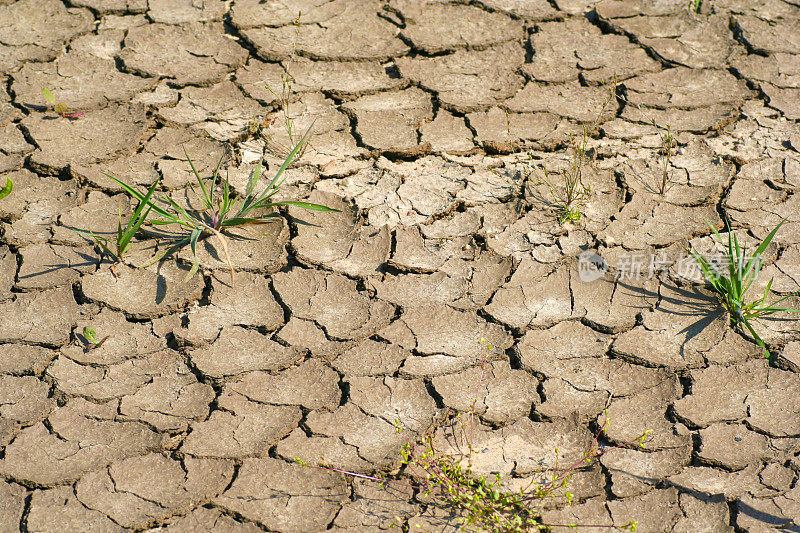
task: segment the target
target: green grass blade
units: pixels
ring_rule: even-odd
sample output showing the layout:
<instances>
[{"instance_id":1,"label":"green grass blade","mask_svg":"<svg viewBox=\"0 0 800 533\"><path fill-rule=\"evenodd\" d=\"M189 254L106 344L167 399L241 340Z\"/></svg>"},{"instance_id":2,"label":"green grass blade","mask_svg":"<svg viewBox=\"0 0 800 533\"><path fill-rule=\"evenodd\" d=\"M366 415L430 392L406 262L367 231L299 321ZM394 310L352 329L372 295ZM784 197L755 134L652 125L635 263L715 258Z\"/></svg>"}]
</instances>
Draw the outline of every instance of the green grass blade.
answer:
<instances>
[{"instance_id":1,"label":"green grass blade","mask_svg":"<svg viewBox=\"0 0 800 533\"><path fill-rule=\"evenodd\" d=\"M135 235L146 220L151 208L148 207L147 211L145 211L143 215L137 217L133 224L125 231L121 240L120 247L120 252L125 253L129 247L130 242Z\"/></svg>"},{"instance_id":2,"label":"green grass blade","mask_svg":"<svg viewBox=\"0 0 800 533\"><path fill-rule=\"evenodd\" d=\"M189 269L189 271L183 279L184 282L188 281L198 270L199 266L199 261L195 255L190 271Z\"/></svg>"},{"instance_id":3,"label":"green grass blade","mask_svg":"<svg viewBox=\"0 0 800 533\"><path fill-rule=\"evenodd\" d=\"M213 203L213 199L216 188L219 178L219 172L223 162L224 154L220 158L215 169L212 179L212 183L210 189L210 195L209 197L211 206L210 204L210 208Z\"/></svg>"},{"instance_id":4,"label":"green grass blade","mask_svg":"<svg viewBox=\"0 0 800 533\"><path fill-rule=\"evenodd\" d=\"M229 179L226 176L223 186L223 193L222 204L219 215L218 215L220 220L224 220L230 210L231 206Z\"/></svg>"},{"instance_id":5,"label":"green grass blade","mask_svg":"<svg viewBox=\"0 0 800 533\"><path fill-rule=\"evenodd\" d=\"M262 217L253 218L249 217L235 217L228 219L224 220L221 225L223 227L234 227L246 225L266 223L276 218L279 215L266 215Z\"/></svg>"},{"instance_id":6,"label":"green grass blade","mask_svg":"<svg viewBox=\"0 0 800 533\"><path fill-rule=\"evenodd\" d=\"M752 326L749 321L745 318L743 321L744 325L756 341L757 345L763 349L764 356L769 359L771 359L771 355L764 342Z\"/></svg>"},{"instance_id":7,"label":"green grass blade","mask_svg":"<svg viewBox=\"0 0 800 533\"><path fill-rule=\"evenodd\" d=\"M188 227L194 228L199 224L204 224L196 218L191 216L186 210L171 198L168 195L165 199L178 214L178 216L172 215L169 218L175 223Z\"/></svg>"},{"instance_id":8,"label":"green grass blade","mask_svg":"<svg viewBox=\"0 0 800 533\"><path fill-rule=\"evenodd\" d=\"M116 262L120 258L112 251L108 245L108 239L96 235L90 231L86 232L81 230L73 229L73 231L86 238L95 242L103 251L103 253L114 258Z\"/></svg>"},{"instance_id":9,"label":"green grass blade","mask_svg":"<svg viewBox=\"0 0 800 533\"><path fill-rule=\"evenodd\" d=\"M120 180L107 173L103 173L108 177L117 183L131 196L140 202L148 203L154 212L159 215L169 219L175 216L160 207L150 198L145 202L146 194L144 194Z\"/></svg>"},{"instance_id":10,"label":"green grass blade","mask_svg":"<svg viewBox=\"0 0 800 533\"><path fill-rule=\"evenodd\" d=\"M144 208L145 205L152 207L151 199L157 186L160 182L161 178L160 175L153 184L148 188L147 192L142 201L134 212L135 216L138 216Z\"/></svg>"},{"instance_id":11,"label":"green grass blade","mask_svg":"<svg viewBox=\"0 0 800 533\"><path fill-rule=\"evenodd\" d=\"M193 229L189 237L189 241L191 250L194 256L196 256L196 243L202 232L202 228L198 227Z\"/></svg>"},{"instance_id":12,"label":"green grass blade","mask_svg":"<svg viewBox=\"0 0 800 533\"><path fill-rule=\"evenodd\" d=\"M291 205L311 210L319 211L332 212L340 212L340 210L322 205L314 203L301 201L281 201L267 204L263 207L269 207L285 205Z\"/></svg>"},{"instance_id":13,"label":"green grass blade","mask_svg":"<svg viewBox=\"0 0 800 533\"><path fill-rule=\"evenodd\" d=\"M770 232L754 253L753 256L748 263L752 262L760 258L773 239L775 235L780 228L786 221L786 219L784 219Z\"/></svg>"},{"instance_id":14,"label":"green grass blade","mask_svg":"<svg viewBox=\"0 0 800 533\"><path fill-rule=\"evenodd\" d=\"M262 163L260 160L256 168L250 175L242 204L240 206L234 218L237 218L250 212L253 208L252 206L256 200L252 195L255 186L260 178L262 167Z\"/></svg>"},{"instance_id":15,"label":"green grass blade","mask_svg":"<svg viewBox=\"0 0 800 533\"><path fill-rule=\"evenodd\" d=\"M6 181L6 185L1 188L0 189L0 199L2 199L9 195L12 192L13 188L13 183L11 179L7 177Z\"/></svg>"},{"instance_id":16,"label":"green grass blade","mask_svg":"<svg viewBox=\"0 0 800 533\"><path fill-rule=\"evenodd\" d=\"M251 173L245 193L245 199L249 199L258 181L259 181L262 169L262 163L260 159L259 162L255 170Z\"/></svg>"},{"instance_id":17,"label":"green grass blade","mask_svg":"<svg viewBox=\"0 0 800 533\"><path fill-rule=\"evenodd\" d=\"M277 172L275 176L262 194L258 198L255 204L259 204L265 199L270 197L275 194L275 193L286 178L281 179L281 177L285 171L293 161L296 155L302 148L310 136L313 125L313 123L311 124L303 136L286 157L282 165Z\"/></svg>"},{"instance_id":18,"label":"green grass blade","mask_svg":"<svg viewBox=\"0 0 800 533\"><path fill-rule=\"evenodd\" d=\"M191 168L194 175L202 190L203 194L202 200L204 204L207 208L211 208L212 203L212 199L209 195L208 191L193 162L189 156L184 145L183 149Z\"/></svg>"}]
</instances>

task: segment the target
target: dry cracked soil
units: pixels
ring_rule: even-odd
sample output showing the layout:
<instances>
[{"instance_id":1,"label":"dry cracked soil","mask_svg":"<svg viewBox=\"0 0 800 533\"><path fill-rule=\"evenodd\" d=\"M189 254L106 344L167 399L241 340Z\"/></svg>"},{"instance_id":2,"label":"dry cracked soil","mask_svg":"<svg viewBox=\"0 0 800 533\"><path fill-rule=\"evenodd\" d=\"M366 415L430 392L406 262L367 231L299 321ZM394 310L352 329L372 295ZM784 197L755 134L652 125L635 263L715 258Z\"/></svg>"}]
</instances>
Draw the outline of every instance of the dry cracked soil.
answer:
<instances>
[{"instance_id":1,"label":"dry cracked soil","mask_svg":"<svg viewBox=\"0 0 800 533\"><path fill-rule=\"evenodd\" d=\"M721 230L726 219L742 239L757 243L784 218L753 292L773 279L771 299L800 289L800 5L796 0L471 0L0 0L0 185L11 179L15 190L0 202L0 532L197 532L448 531L464 528L457 517L410 485L399 454L404 443L430 435L444 443L455 413L475 410L473 470L500 475L515 488L582 457L609 414L600 442L606 453L574 473L572 506L558 493L535 511L558 532L575 520L601 532L638 520L638 532L800 532L800 331L793 315L777 315L755 326L776 356L770 365L748 335L733 328L686 255L687 246L713 253L707 220ZM215 239L198 243L199 274L185 278L193 257L188 248L145 267L159 242L141 233L124 263L112 267L76 229L110 235L132 202L106 172L141 187L161 178L160 190L182 199L192 179L186 153L207 177L220 159L235 193L242 194L258 160L274 175L286 146L313 123L308 149L289 170L279 198L311 200L340 210L336 214L283 207L272 222L228 239L234 280ZM587 151L579 166L590 194L576 204L580 219L559 221L558 180L572 170L574 148L583 138ZM385 487L332 469L400 480ZM88 325L106 342L89 347L82 333ZM649 430L643 447L624 445ZM60 112L42 94L49 89Z\"/></svg>"}]
</instances>

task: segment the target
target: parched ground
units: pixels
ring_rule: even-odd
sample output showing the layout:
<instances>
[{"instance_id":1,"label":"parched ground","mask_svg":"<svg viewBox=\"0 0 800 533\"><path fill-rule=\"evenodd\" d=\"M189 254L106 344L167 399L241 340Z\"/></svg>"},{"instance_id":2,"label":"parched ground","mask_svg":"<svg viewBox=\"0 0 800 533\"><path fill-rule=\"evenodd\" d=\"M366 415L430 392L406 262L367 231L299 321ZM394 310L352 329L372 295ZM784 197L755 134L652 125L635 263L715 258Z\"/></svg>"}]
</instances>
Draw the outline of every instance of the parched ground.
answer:
<instances>
[{"instance_id":1,"label":"parched ground","mask_svg":"<svg viewBox=\"0 0 800 533\"><path fill-rule=\"evenodd\" d=\"M540 471L571 464L583 455L609 410L602 445L611 450L572 478L573 506L560 494L540 507L545 523L620 526L637 519L640 532L800 531L800 332L796 318L779 315L757 326L777 358L770 366L752 340L730 328L714 297L692 275L685 247L712 250L706 219L721 229L726 217L743 239L757 243L784 218L754 292L773 278L773 299L800 290L800 4L792 0L702 0L696 13L688 1L478 0L463 2L408 0L0 0L0 186L10 177L15 191L0 202L0 532L379 531L396 524L403 531L454 531L459 522L406 485L382 486L294 461L383 476L396 471L403 443L430 433L443 443L453 414L474 405L480 419L472 435L478 473L501 473L511 487L522 487ZM130 202L105 171L143 187L162 177L162 188L180 199L192 179L186 153L206 176L225 155L224 171L240 194L262 153L273 175L289 140L286 116L297 133L313 124L309 150L289 172L280 199L307 199L340 209L339 214L287 209L274 222L229 242L234 281L214 239L198 245L201 273L184 280L192 258L190 250L145 268L154 240L136 241L127 265L100 264L97 250L74 229L111 233ZM535 179L545 170L557 180L584 125L593 130L582 178L592 188L579 221L560 223L550 190ZM60 116L44 101L43 87L75 115ZM91 325L106 342L89 350L81 332ZM643 448L614 448L652 430ZM667 128L678 144L668 159L662 147ZM609 267L605 274L587 267L595 252ZM665 166L671 183L664 195L656 191Z\"/></svg>"}]
</instances>

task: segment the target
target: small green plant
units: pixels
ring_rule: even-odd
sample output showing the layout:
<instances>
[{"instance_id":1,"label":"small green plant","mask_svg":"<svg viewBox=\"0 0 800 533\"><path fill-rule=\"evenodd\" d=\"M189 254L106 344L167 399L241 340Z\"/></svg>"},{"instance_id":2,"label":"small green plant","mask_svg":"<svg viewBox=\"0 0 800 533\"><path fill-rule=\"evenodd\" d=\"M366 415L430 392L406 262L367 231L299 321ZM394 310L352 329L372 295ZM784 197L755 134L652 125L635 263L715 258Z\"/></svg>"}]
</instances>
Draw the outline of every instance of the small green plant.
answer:
<instances>
[{"instance_id":1,"label":"small green plant","mask_svg":"<svg viewBox=\"0 0 800 533\"><path fill-rule=\"evenodd\" d=\"M748 303L746 299L747 293L763 266L762 255L785 220L781 221L767 236L756 249L752 256L748 256L746 246L740 246L737 238L726 221L728 235L726 244L714 226L706 220L718 240L725 248L724 252L727 265L727 272L719 270L716 265L697 252L690 249L689 252L699 265L705 278L719 298L721 304L729 315L731 327L744 326L764 352L765 358L773 359L764 342L749 322L778 312L800 312L796 309L776 307L778 303L787 299L793 295L785 296L770 304L766 303L772 284L773 278L769 281L762 296Z\"/></svg>"},{"instance_id":2,"label":"small green plant","mask_svg":"<svg viewBox=\"0 0 800 533\"><path fill-rule=\"evenodd\" d=\"M6 181L6 185L1 188L0 189L0 199L2 199L9 195L12 192L13 188L13 183L11 179L7 177Z\"/></svg>"},{"instance_id":3,"label":"small green plant","mask_svg":"<svg viewBox=\"0 0 800 533\"><path fill-rule=\"evenodd\" d=\"M465 525L476 530L494 533L522 533L537 530L548 530L557 525L544 523L540 521L535 503L554 496L556 490L560 488L566 489L575 471L590 464L607 450L600 450L599 439L609 422L606 411L606 419L581 458L567 468L557 468L550 477L532 481L528 486L517 491L510 491L503 486L502 476L498 473L491 479L473 474L471 460L474 452L466 423L461 424L463 437L466 441L468 452L465 458L437 452L429 435L420 444L407 441L402 450L403 462L418 482L419 487L425 494L439 496L447 506L457 511ZM637 521L632 521L620 527L606 526L598 524L569 524L570 528L589 527L636 531ZM647 430L635 440L613 448L635 445L640 448L652 432ZM573 495L568 491L564 494L568 505L572 503ZM397 431L402 430L396 421ZM474 405L470 419L474 415Z\"/></svg>"},{"instance_id":4,"label":"small green plant","mask_svg":"<svg viewBox=\"0 0 800 533\"><path fill-rule=\"evenodd\" d=\"M58 114L63 118L72 119L76 119L84 114L84 112L76 112L70 111L67 105L57 100L53 94L47 87L43 87L42 92L45 99L54 112Z\"/></svg>"},{"instance_id":5,"label":"small green plant","mask_svg":"<svg viewBox=\"0 0 800 533\"><path fill-rule=\"evenodd\" d=\"M249 122L248 129L250 135L263 139L268 149L279 155L284 156L290 152L293 146L298 145L296 141L298 134L294 118L289 114L290 98L292 90L292 79L288 74L284 74L281 79L281 87L276 92L269 84L264 87L276 98L280 111L266 117L255 117ZM288 146L277 140L277 136L274 132L278 122L281 122L288 138ZM301 158L308 145L306 141L297 156Z\"/></svg>"},{"instance_id":6,"label":"small green plant","mask_svg":"<svg viewBox=\"0 0 800 533\"><path fill-rule=\"evenodd\" d=\"M701 8L702 4L702 0L691 0L690 3L690 10L695 13L700 13Z\"/></svg>"},{"instance_id":7,"label":"small green plant","mask_svg":"<svg viewBox=\"0 0 800 533\"><path fill-rule=\"evenodd\" d=\"M570 162L568 168L562 170L559 177L555 180L548 177L548 169L535 169L529 168L524 170L525 178L535 185L544 186L547 190L547 195L529 189L536 200L554 210L560 224L580 221L583 216L581 210L585 201L589 199L592 193L590 185L583 181L583 168L594 159L593 150L588 147L589 140L597 131L598 124L605 110L612 101L617 99L617 82L616 77L611 84L605 85L607 92L607 96L595 120L590 124L582 126L582 130L579 136L571 135L568 143L571 153Z\"/></svg>"},{"instance_id":8,"label":"small green plant","mask_svg":"<svg viewBox=\"0 0 800 533\"><path fill-rule=\"evenodd\" d=\"M107 255L113 259L115 263L123 262L125 254L130 247L132 239L139 230L146 220L152 208L150 201L160 181L160 176L139 200L140 201L123 228L122 221L122 208L120 203L118 214L118 226L114 241L105 237L99 236L90 231L74 230L79 234L91 239L102 249L102 254Z\"/></svg>"},{"instance_id":9,"label":"small green plant","mask_svg":"<svg viewBox=\"0 0 800 533\"><path fill-rule=\"evenodd\" d=\"M105 343L109 336L107 336L100 340L98 340L96 330L90 326L86 326L83 330L83 336L87 344L85 351L87 352L93 349L99 348Z\"/></svg>"},{"instance_id":10,"label":"small green plant","mask_svg":"<svg viewBox=\"0 0 800 533\"><path fill-rule=\"evenodd\" d=\"M672 185L670 182L670 170L671 158L673 154L673 149L678 145L672 134L670 125L667 125L665 133L659 132L661 143L661 151L664 158L662 171L655 191L662 196L666 194ZM656 125L654 120L653 125Z\"/></svg>"},{"instance_id":11,"label":"small green plant","mask_svg":"<svg viewBox=\"0 0 800 533\"><path fill-rule=\"evenodd\" d=\"M576 222L580 220L582 215L580 209L581 203L591 196L591 187L583 182L583 166L588 162L587 151L587 144L589 136L589 129L584 125L582 134L578 141L573 137L569 138L572 154L570 165L568 169L562 170L560 183L555 183L548 178L546 172L541 173L539 181L545 185L548 189L552 200L551 205L555 207L559 222L563 224L565 221Z\"/></svg>"},{"instance_id":12,"label":"small green plant","mask_svg":"<svg viewBox=\"0 0 800 533\"><path fill-rule=\"evenodd\" d=\"M261 161L251 175L243 197L238 198L231 194L228 180L220 178L221 158L208 184L200 175L190 157L185 153L200 190L192 188L202 204L202 209L184 208L169 196L151 196L151 191L144 193L110 175L128 194L161 218L151 220L151 225L177 225L188 233L181 234L173 245L154 258L152 262L159 261L166 253L189 244L195 259L187 276L193 275L200 264L195 250L200 237L215 236L222 246L233 279L233 268L223 231L233 227L265 223L276 217L276 213L266 211L279 206L292 205L312 210L332 212L338 210L314 203L288 200L275 202L271 200L285 180L284 172L298 157L311 131L311 127L289 153L275 176L260 195L255 194L255 188L261 178L262 168Z\"/></svg>"}]
</instances>

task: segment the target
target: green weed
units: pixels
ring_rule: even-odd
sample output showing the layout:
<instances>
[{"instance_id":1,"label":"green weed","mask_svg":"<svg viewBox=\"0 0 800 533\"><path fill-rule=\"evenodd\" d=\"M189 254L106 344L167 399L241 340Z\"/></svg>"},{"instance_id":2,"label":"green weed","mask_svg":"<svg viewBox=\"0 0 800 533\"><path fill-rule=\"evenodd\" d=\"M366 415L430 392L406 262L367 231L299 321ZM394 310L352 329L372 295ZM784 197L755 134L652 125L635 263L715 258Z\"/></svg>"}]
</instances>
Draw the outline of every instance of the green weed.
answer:
<instances>
[{"instance_id":1,"label":"green weed","mask_svg":"<svg viewBox=\"0 0 800 533\"><path fill-rule=\"evenodd\" d=\"M555 207L559 222L563 224L565 221L578 222L582 216L580 209L581 203L591 197L591 187L583 182L583 167L590 160L587 156L587 144L589 136L588 128L584 125L581 137L576 141L574 137L570 139L572 155L569 169L562 170L560 182L555 182L549 179L544 171L540 176L540 180L548 189L552 200L551 205Z\"/></svg>"},{"instance_id":2,"label":"green weed","mask_svg":"<svg viewBox=\"0 0 800 533\"><path fill-rule=\"evenodd\" d=\"M583 168L594 159L593 152L588 146L590 137L596 133L599 121L609 104L617 98L617 81L615 78L612 83L606 86L607 96L596 118L591 124L582 126L582 132L578 137L570 135L569 144L571 155L569 167L561 171L557 179L550 179L548 169L537 169L529 168L524 170L525 178L534 185L543 186L547 189L547 195L531 190L532 195L536 200L554 210L560 224L580 221L583 216L581 210L584 202L590 198L592 193L590 185L583 182Z\"/></svg>"},{"instance_id":3,"label":"green weed","mask_svg":"<svg viewBox=\"0 0 800 533\"><path fill-rule=\"evenodd\" d=\"M726 244L715 227L706 221L719 241L725 248L724 252L727 265L727 272L719 270L713 263L697 252L690 249L689 252L699 265L705 278L719 298L721 304L728 313L732 327L744 326L763 350L766 358L773 359L764 342L749 321L779 312L800 312L800 310L776 307L778 303L787 299L793 295L785 296L770 304L765 303L774 279L769 280L762 296L748 303L746 299L747 293L758 275L763 264L762 255L785 220L783 220L773 229L756 249L752 256L748 256L746 246L740 246L737 238L726 221L728 235Z\"/></svg>"},{"instance_id":4,"label":"green weed","mask_svg":"<svg viewBox=\"0 0 800 533\"><path fill-rule=\"evenodd\" d=\"M268 149L279 155L284 156L290 152L293 146L297 145L298 134L294 119L289 112L292 79L288 74L284 74L281 79L281 87L277 91L268 85L264 86L278 100L279 113L263 118L257 117L250 121L249 126L250 135L263 139ZM278 135L274 132L280 121L288 139L288 145L283 144L277 139ZM308 145L306 141L297 156L301 158Z\"/></svg>"},{"instance_id":5,"label":"green weed","mask_svg":"<svg viewBox=\"0 0 800 533\"><path fill-rule=\"evenodd\" d=\"M12 192L13 188L13 183L11 179L7 177L6 181L6 185L1 188L0 189L0 199L2 199L9 195Z\"/></svg>"},{"instance_id":6,"label":"green weed","mask_svg":"<svg viewBox=\"0 0 800 533\"><path fill-rule=\"evenodd\" d=\"M200 190L192 188L202 204L202 209L185 208L167 195L153 196L150 189L146 194L110 175L106 174L117 183L131 196L147 207L149 211L160 217L150 221L150 225L178 225L182 231L175 243L162 253L156 256L151 263L161 259L167 253L187 245L191 247L194 259L188 277L197 271L199 264L196 252L197 241L202 237L215 236L222 246L233 279L233 266L228 252L226 239L223 232L228 228L265 223L279 215L273 212L263 212L279 206L291 205L318 211L336 211L338 210L314 203L287 200L274 202L270 199L276 194L285 179L284 172L298 157L311 131L310 127L288 154L279 170L261 194L255 194L255 188L261 178L262 169L261 161L250 177L243 197L235 197L231 192L228 180L220 178L221 158L208 184L200 175L190 157L185 153Z\"/></svg>"}]
</instances>

